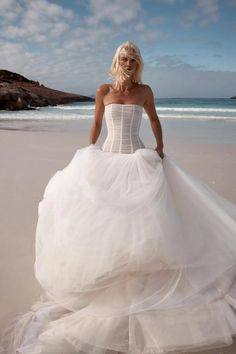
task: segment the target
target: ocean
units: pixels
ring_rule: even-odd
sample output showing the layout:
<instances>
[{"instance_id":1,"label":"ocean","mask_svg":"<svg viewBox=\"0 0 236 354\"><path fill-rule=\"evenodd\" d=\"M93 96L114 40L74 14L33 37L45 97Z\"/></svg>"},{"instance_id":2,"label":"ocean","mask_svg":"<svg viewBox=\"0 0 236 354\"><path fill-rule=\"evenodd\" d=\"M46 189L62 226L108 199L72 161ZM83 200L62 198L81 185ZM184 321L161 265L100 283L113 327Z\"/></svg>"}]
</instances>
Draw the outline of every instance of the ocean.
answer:
<instances>
[{"instance_id":1,"label":"ocean","mask_svg":"<svg viewBox=\"0 0 236 354\"><path fill-rule=\"evenodd\" d=\"M158 115L160 119L174 119L179 120L183 119L200 120L225 120L236 121L236 100L231 99L215 98L164 98L160 99L156 99L155 104ZM93 119L94 115L94 109L95 105L94 102L81 102L77 103L73 103L61 105L36 108L35 110L21 111L0 111L0 120L68 120ZM143 115L144 119L149 119L145 111Z\"/></svg>"}]
</instances>

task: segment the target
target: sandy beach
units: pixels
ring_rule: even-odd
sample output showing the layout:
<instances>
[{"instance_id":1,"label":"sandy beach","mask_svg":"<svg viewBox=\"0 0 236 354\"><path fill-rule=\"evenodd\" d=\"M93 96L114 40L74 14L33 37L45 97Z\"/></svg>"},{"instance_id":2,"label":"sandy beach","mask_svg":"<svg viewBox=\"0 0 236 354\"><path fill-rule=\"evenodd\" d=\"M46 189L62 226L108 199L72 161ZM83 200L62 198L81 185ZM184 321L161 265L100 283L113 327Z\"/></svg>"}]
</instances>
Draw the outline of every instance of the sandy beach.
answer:
<instances>
[{"instance_id":1,"label":"sandy beach","mask_svg":"<svg viewBox=\"0 0 236 354\"><path fill-rule=\"evenodd\" d=\"M45 121L0 121L0 162L1 166L0 181L1 196L0 203L1 226L0 245L0 331L8 324L12 316L28 311L33 303L38 300L42 290L34 277L33 269L34 261L34 239L37 220L38 204L42 198L45 187L50 177L57 171L65 167L72 158L77 149L89 144L89 130L93 121L79 120L81 121L59 121L55 122ZM236 123L228 121L210 122L184 120L180 121L167 120L162 122L165 149L165 153L175 159L185 170L206 182L213 189L232 202L236 204L236 137ZM148 121L143 121L140 131L140 136L146 147L155 147L155 141ZM229 347L203 352L217 354L236 353L236 343ZM106 136L106 128L104 123L102 132L96 144L101 146Z\"/></svg>"}]
</instances>

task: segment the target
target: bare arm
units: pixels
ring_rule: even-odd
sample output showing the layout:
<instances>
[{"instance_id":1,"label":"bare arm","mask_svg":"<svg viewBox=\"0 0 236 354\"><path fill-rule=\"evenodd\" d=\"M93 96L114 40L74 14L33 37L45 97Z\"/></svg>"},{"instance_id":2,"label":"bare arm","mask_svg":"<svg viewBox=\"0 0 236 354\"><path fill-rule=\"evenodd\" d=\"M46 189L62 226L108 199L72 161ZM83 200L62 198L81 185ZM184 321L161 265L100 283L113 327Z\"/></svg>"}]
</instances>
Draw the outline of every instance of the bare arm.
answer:
<instances>
[{"instance_id":1,"label":"bare arm","mask_svg":"<svg viewBox=\"0 0 236 354\"><path fill-rule=\"evenodd\" d=\"M100 134L102 126L102 121L104 113L104 109L105 109L103 101L104 96L106 92L106 88L105 85L102 85L97 88L96 93L95 104L95 108L94 121L92 127L90 131L90 135L89 140L90 140L90 144L95 144Z\"/></svg>"},{"instance_id":2,"label":"bare arm","mask_svg":"<svg viewBox=\"0 0 236 354\"><path fill-rule=\"evenodd\" d=\"M163 151L164 144L163 143L163 137L161 124L157 114L154 102L154 96L151 88L147 85L146 86L146 102L145 100L144 108L149 117L152 129L153 132L156 139L157 145L155 149L157 151L161 158L165 157L164 156Z\"/></svg>"}]
</instances>

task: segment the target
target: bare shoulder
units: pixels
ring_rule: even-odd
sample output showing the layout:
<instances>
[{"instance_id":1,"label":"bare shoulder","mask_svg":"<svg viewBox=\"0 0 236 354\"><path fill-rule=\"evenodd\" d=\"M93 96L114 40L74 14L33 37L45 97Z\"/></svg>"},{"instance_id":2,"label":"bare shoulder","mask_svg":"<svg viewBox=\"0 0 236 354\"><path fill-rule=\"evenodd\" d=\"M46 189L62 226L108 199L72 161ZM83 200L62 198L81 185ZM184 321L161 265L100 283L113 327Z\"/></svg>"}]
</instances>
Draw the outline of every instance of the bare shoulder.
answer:
<instances>
[{"instance_id":1,"label":"bare shoulder","mask_svg":"<svg viewBox=\"0 0 236 354\"><path fill-rule=\"evenodd\" d=\"M145 101L152 99L153 95L153 94L152 90L150 86L146 84L140 84L140 88L139 88L143 97L145 97Z\"/></svg>"},{"instance_id":2,"label":"bare shoulder","mask_svg":"<svg viewBox=\"0 0 236 354\"><path fill-rule=\"evenodd\" d=\"M110 86L109 88L109 84L102 84L98 86L96 92L101 95L105 95L109 92Z\"/></svg>"},{"instance_id":3,"label":"bare shoulder","mask_svg":"<svg viewBox=\"0 0 236 354\"><path fill-rule=\"evenodd\" d=\"M98 86L96 90L96 107L98 107L103 106L103 102L104 98L107 94L109 92L109 88L108 84L102 84Z\"/></svg>"},{"instance_id":4,"label":"bare shoulder","mask_svg":"<svg viewBox=\"0 0 236 354\"><path fill-rule=\"evenodd\" d=\"M143 86L144 92L145 90L146 95L151 96L153 95L153 93L152 89L149 85L145 84Z\"/></svg>"},{"instance_id":5,"label":"bare shoulder","mask_svg":"<svg viewBox=\"0 0 236 354\"><path fill-rule=\"evenodd\" d=\"M154 103L154 95L152 89L149 85L145 84L144 87L144 92L145 102L144 107L152 106Z\"/></svg>"}]
</instances>

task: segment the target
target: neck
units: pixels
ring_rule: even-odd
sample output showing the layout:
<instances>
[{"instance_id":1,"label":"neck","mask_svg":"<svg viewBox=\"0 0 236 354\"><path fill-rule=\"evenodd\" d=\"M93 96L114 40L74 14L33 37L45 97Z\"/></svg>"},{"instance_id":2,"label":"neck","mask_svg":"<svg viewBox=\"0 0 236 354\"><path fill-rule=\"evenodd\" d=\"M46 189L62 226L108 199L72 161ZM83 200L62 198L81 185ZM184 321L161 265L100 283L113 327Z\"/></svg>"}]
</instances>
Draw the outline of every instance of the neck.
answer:
<instances>
[{"instance_id":1,"label":"neck","mask_svg":"<svg viewBox=\"0 0 236 354\"><path fill-rule=\"evenodd\" d=\"M128 78L125 80L120 84L116 84L115 86L120 90L124 92L127 92L131 90L136 84L133 81L131 76L130 78Z\"/></svg>"}]
</instances>

